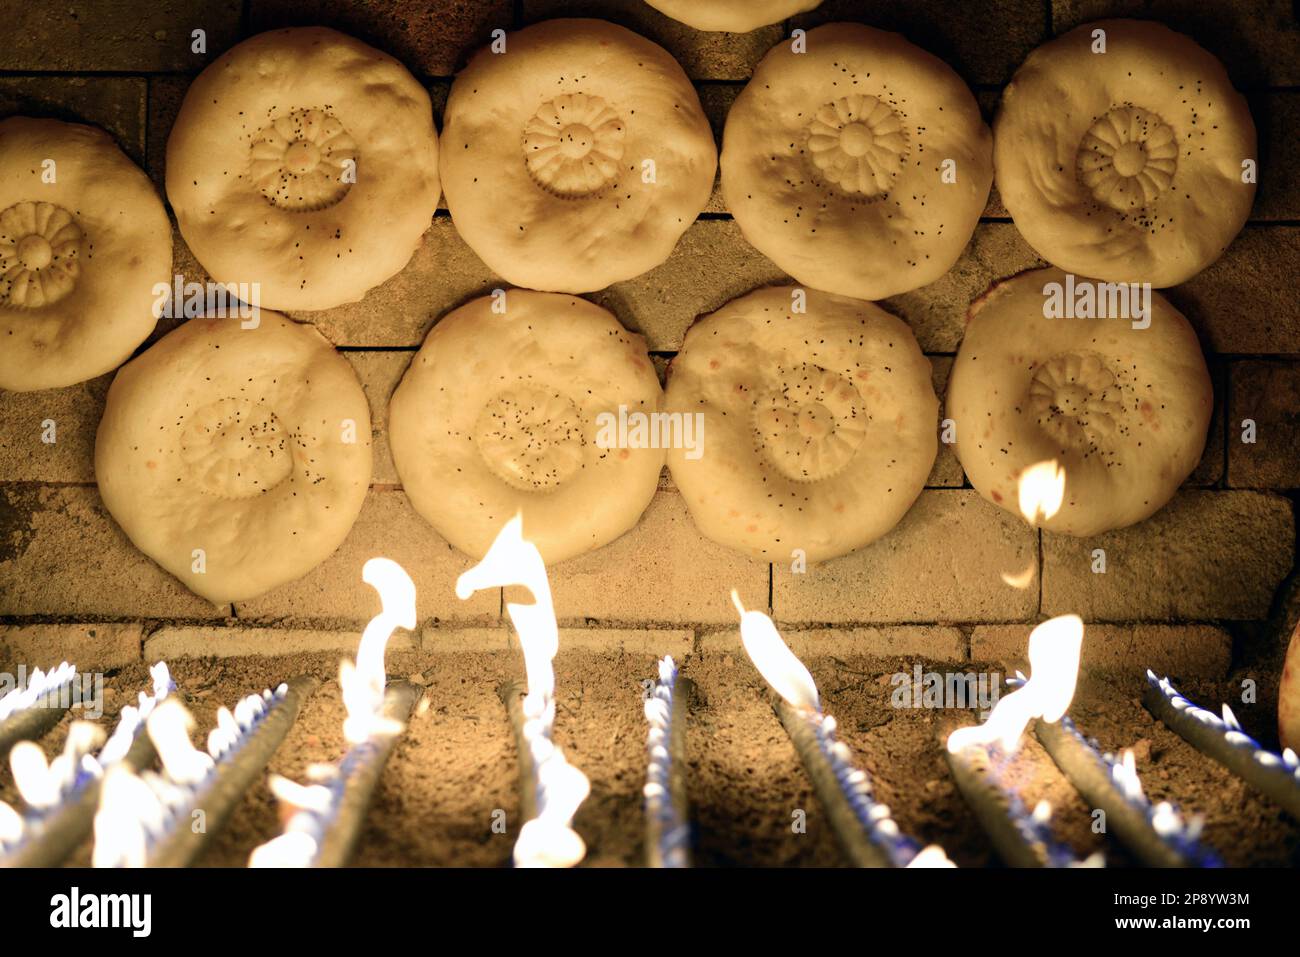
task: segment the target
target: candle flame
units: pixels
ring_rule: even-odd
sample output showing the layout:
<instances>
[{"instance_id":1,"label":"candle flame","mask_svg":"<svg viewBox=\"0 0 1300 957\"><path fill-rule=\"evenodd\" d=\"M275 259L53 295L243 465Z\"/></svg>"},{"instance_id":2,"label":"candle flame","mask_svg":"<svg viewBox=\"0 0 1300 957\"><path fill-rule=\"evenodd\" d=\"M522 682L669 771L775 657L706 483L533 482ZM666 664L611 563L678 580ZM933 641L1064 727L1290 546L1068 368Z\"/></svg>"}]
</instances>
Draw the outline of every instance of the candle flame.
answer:
<instances>
[{"instance_id":1,"label":"candle flame","mask_svg":"<svg viewBox=\"0 0 1300 957\"><path fill-rule=\"evenodd\" d=\"M0 722L18 712L30 708L42 697L49 692L58 689L72 680L76 674L75 667L65 660L53 670L46 672L39 668L33 669L25 687L12 690L0 698Z\"/></svg>"},{"instance_id":2,"label":"candle flame","mask_svg":"<svg viewBox=\"0 0 1300 957\"><path fill-rule=\"evenodd\" d=\"M1084 629L1082 621L1076 614L1051 618L1035 627L1029 638L1028 654L1031 670L1031 677L1014 691L1001 697L984 724L957 729L948 737L947 746L950 752L957 753L966 747L999 743L1007 751L1014 750L1030 720L1039 718L1050 723L1060 720L1068 709L1075 691Z\"/></svg>"},{"instance_id":3,"label":"candle flame","mask_svg":"<svg viewBox=\"0 0 1300 957\"><path fill-rule=\"evenodd\" d=\"M189 735L195 723L192 715L176 698L164 699L146 721L146 729L168 777L179 784L196 784L204 779L214 767L213 757L195 748L191 742Z\"/></svg>"},{"instance_id":4,"label":"candle flame","mask_svg":"<svg viewBox=\"0 0 1300 957\"><path fill-rule=\"evenodd\" d=\"M526 588L532 594L533 604L507 603L506 609L518 635L524 657L531 712L540 712L540 702L553 698L555 685L552 660L558 651L559 640L551 593L544 563L538 549L522 536L522 516L518 514L502 528L481 562L458 577L455 588L457 597L463 601L479 590L517 585Z\"/></svg>"},{"instance_id":5,"label":"candle flame","mask_svg":"<svg viewBox=\"0 0 1300 957\"><path fill-rule=\"evenodd\" d=\"M94 819L94 846L92 856L92 867L146 867L149 834L161 832L166 820L166 812L155 792L146 781L124 765L118 764L108 770L102 783L99 808Z\"/></svg>"},{"instance_id":6,"label":"candle flame","mask_svg":"<svg viewBox=\"0 0 1300 957\"><path fill-rule=\"evenodd\" d=\"M755 667L774 690L790 705L807 711L820 712L820 703L815 681L805 666L784 642L769 616L759 611L745 609L736 590L732 589L731 598L741 618L741 632L742 644Z\"/></svg>"},{"instance_id":7,"label":"candle flame","mask_svg":"<svg viewBox=\"0 0 1300 957\"><path fill-rule=\"evenodd\" d=\"M305 867L317 854L319 846L314 836L302 830L288 830L251 851L248 864L249 868L278 868Z\"/></svg>"},{"instance_id":8,"label":"candle flame","mask_svg":"<svg viewBox=\"0 0 1300 957\"><path fill-rule=\"evenodd\" d=\"M1028 588L1034 581L1037 571L1037 560L1032 560L1023 572L1015 574L1004 572L1000 575L1004 583L1020 590Z\"/></svg>"},{"instance_id":9,"label":"candle flame","mask_svg":"<svg viewBox=\"0 0 1300 957\"><path fill-rule=\"evenodd\" d=\"M559 648L558 628L544 562L536 546L522 536L522 516L518 514L503 527L481 561L458 578L454 591L463 601L480 589L522 586L532 594L532 604L508 602L506 608L518 636L525 661L527 692L522 704L524 717L523 735L526 740L536 779L537 816L523 825L514 849L514 864L521 867L569 867L578 864L586 854L585 842L571 827L573 815L590 793L590 782L580 770L569 763L551 738L555 712L553 659Z\"/></svg>"},{"instance_id":10,"label":"candle flame","mask_svg":"<svg viewBox=\"0 0 1300 957\"><path fill-rule=\"evenodd\" d=\"M936 844L931 844L919 851L916 855L906 866L910 868L956 868L956 864L949 859L942 847Z\"/></svg>"},{"instance_id":11,"label":"candle flame","mask_svg":"<svg viewBox=\"0 0 1300 957\"><path fill-rule=\"evenodd\" d=\"M1059 510L1063 502L1065 483L1065 472L1055 459L1032 464L1021 472L1018 484L1019 507L1022 514L1031 525L1036 525L1053 517Z\"/></svg>"},{"instance_id":12,"label":"candle flame","mask_svg":"<svg viewBox=\"0 0 1300 957\"><path fill-rule=\"evenodd\" d=\"M1136 768L1134 752L1130 749L1126 749L1123 753L1121 761L1112 765L1112 779L1129 800L1138 802L1145 801L1145 795Z\"/></svg>"},{"instance_id":13,"label":"candle flame","mask_svg":"<svg viewBox=\"0 0 1300 957\"><path fill-rule=\"evenodd\" d=\"M392 560L376 557L366 562L362 574L363 580L379 593L382 611L366 625L359 643L356 662L344 658L340 665L340 687L346 712L343 730L345 739L352 744L359 744L374 737L398 734L402 729L401 723L385 717L383 711L386 686L385 651L393 630L398 627L413 629L417 626L416 591L414 583L402 567Z\"/></svg>"}]
</instances>

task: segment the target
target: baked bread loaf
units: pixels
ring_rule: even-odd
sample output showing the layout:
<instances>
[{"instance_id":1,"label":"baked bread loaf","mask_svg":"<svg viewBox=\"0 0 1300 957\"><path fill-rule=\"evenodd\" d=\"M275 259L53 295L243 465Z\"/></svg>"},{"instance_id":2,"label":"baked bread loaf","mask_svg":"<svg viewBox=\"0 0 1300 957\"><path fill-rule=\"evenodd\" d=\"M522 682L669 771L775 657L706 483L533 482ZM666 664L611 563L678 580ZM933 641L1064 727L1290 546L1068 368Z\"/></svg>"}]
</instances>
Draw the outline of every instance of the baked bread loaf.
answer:
<instances>
[{"instance_id":1,"label":"baked bread loaf","mask_svg":"<svg viewBox=\"0 0 1300 957\"><path fill-rule=\"evenodd\" d=\"M1198 464L1204 448L1213 405L1212 384L1195 332L1185 318L1159 294L1151 293L1150 314L1143 318L1045 318L1046 297L1071 287L1061 270L1040 268L995 285L971 306L963 341L950 374L946 413L956 424L955 451L972 485L987 499L1019 515L1019 479L1025 468L1054 459L1065 472L1064 500L1057 514L1038 523L1052 531L1085 537L1140 522L1163 506Z\"/></svg>"},{"instance_id":2,"label":"baked bread loaf","mask_svg":"<svg viewBox=\"0 0 1300 957\"><path fill-rule=\"evenodd\" d=\"M393 395L389 411L389 434L395 465L415 509L453 546L480 560L506 522L521 513L524 537L535 544L548 565L605 545L634 526L654 495L664 461L664 448L635 440L629 426L661 409L662 391L641 337L626 331L610 313L584 300L565 295L511 289L502 297L481 297L451 312L434 326ZM620 435L620 418L629 425L626 442Z\"/></svg>"},{"instance_id":3,"label":"baked bread loaf","mask_svg":"<svg viewBox=\"0 0 1300 957\"><path fill-rule=\"evenodd\" d=\"M429 95L397 60L351 37L324 27L280 29L254 36L229 50L204 70L189 88L167 143L166 188L182 234L198 261L218 283L259 283L260 305L279 310L320 310L359 299L405 266L430 224L439 196L437 141Z\"/></svg>"},{"instance_id":4,"label":"baked bread loaf","mask_svg":"<svg viewBox=\"0 0 1300 957\"><path fill-rule=\"evenodd\" d=\"M105 506L135 545L194 592L214 602L244 601L302 576L330 556L347 535L362 506L371 476L371 434L368 404L352 366L316 330L264 309L256 328L242 328L240 319L191 319L120 370L109 391L95 447L95 474Z\"/></svg>"},{"instance_id":5,"label":"baked bread loaf","mask_svg":"<svg viewBox=\"0 0 1300 957\"><path fill-rule=\"evenodd\" d=\"M943 277L963 251L986 204L992 178L992 140L971 91L945 63L895 34L852 23L834 23L809 30L804 53L794 52L788 40L773 48L762 60L727 116L721 161L723 190L729 207L747 240L799 283L830 292L874 301L908 291Z\"/></svg>"},{"instance_id":6,"label":"baked bread loaf","mask_svg":"<svg viewBox=\"0 0 1300 957\"><path fill-rule=\"evenodd\" d=\"M757 290L732 302L693 325L671 367L666 397L669 413L704 416L703 453L694 457L679 449L669 450L669 467L703 536L762 560L787 562L798 548L810 562L831 559L867 544L892 529L919 496L937 454L937 405L929 364L906 324L872 303L811 291L806 293L806 313L791 309L802 289L776 287Z\"/></svg>"},{"instance_id":7,"label":"baked bread loaf","mask_svg":"<svg viewBox=\"0 0 1300 957\"><path fill-rule=\"evenodd\" d=\"M1244 165L1257 161L1255 128L1246 101L1233 88L1220 61L1190 39L1155 22L1112 19L1083 25L1033 51L1005 89L995 123L995 161L998 190L1020 233L1043 258L1064 270L1108 281L1147 282L1162 288L1185 282L1220 256L1247 220L1255 192L1254 175L1243 183ZM1104 31L1105 53L1098 52L1096 31Z\"/></svg>"},{"instance_id":8,"label":"baked bread loaf","mask_svg":"<svg viewBox=\"0 0 1300 957\"><path fill-rule=\"evenodd\" d=\"M1300 753L1300 623L1291 635L1285 658L1279 688L1278 728L1282 746Z\"/></svg>"},{"instance_id":9,"label":"baked bread loaf","mask_svg":"<svg viewBox=\"0 0 1300 957\"><path fill-rule=\"evenodd\" d=\"M115 369L146 339L156 325L154 286L171 284L172 252L171 227L163 205L147 176L120 150L110 136L98 128L48 119L14 117L0 121L0 388L17 391L59 388L87 380Z\"/></svg>"},{"instance_id":10,"label":"baked bread loaf","mask_svg":"<svg viewBox=\"0 0 1300 957\"><path fill-rule=\"evenodd\" d=\"M614 24L589 18L545 21L506 36L506 52L479 51L454 81L447 104L442 139L444 187L448 206L460 235L491 270L513 284L546 291L586 293L638 275L663 262L709 200L716 169L716 146L696 92L676 61L658 45Z\"/></svg>"},{"instance_id":11,"label":"baked bread loaf","mask_svg":"<svg viewBox=\"0 0 1300 957\"><path fill-rule=\"evenodd\" d=\"M648 4L668 16L699 30L743 33L778 22L796 14L812 10L820 4L822 0L645 0Z\"/></svg>"}]
</instances>

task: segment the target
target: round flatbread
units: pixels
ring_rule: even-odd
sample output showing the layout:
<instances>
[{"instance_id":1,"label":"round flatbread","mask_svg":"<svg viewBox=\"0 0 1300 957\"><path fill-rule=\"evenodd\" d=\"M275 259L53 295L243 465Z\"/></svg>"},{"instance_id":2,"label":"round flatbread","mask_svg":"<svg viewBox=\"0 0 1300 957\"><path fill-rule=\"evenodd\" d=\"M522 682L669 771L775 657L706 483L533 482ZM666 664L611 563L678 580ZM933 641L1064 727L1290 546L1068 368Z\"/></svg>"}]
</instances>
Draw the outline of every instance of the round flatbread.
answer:
<instances>
[{"instance_id":1,"label":"round flatbread","mask_svg":"<svg viewBox=\"0 0 1300 957\"><path fill-rule=\"evenodd\" d=\"M816 8L822 0L645 0L648 4L668 16L698 30L706 31L747 32Z\"/></svg>"},{"instance_id":2,"label":"round flatbread","mask_svg":"<svg viewBox=\"0 0 1300 957\"><path fill-rule=\"evenodd\" d=\"M1150 293L1149 313L1139 316L1140 300L1130 300L1130 309L1118 307L1127 286L1091 285L1108 304L1114 292L1116 305L1105 305L1106 318L1047 318L1044 309L1060 316L1060 306L1072 300L1076 316L1084 313L1086 288L1058 269L1033 270L996 285L971 306L964 338L950 375L946 413L956 423L956 453L973 486L987 499L1019 515L1019 480L1025 468L1054 459L1065 472L1064 498L1058 513L1038 524L1051 531L1085 537L1140 522L1163 506L1198 464L1204 448L1213 405L1212 384L1195 332L1185 318L1158 293Z\"/></svg>"},{"instance_id":3,"label":"round flatbread","mask_svg":"<svg viewBox=\"0 0 1300 957\"><path fill-rule=\"evenodd\" d=\"M109 391L95 449L96 478L105 506L135 545L194 592L215 602L244 601L306 574L341 545L363 505L371 474L370 420L367 401L351 364L312 328L263 309L254 328L253 320L192 318L120 370Z\"/></svg>"},{"instance_id":4,"label":"round flatbread","mask_svg":"<svg viewBox=\"0 0 1300 957\"><path fill-rule=\"evenodd\" d=\"M636 276L663 262L709 200L716 169L716 146L694 88L676 61L663 48L619 26L600 20L563 19L543 22L508 35L504 53L480 50L454 81L445 112L443 177L448 206L459 233L491 270L513 284L546 291L587 292Z\"/></svg>"},{"instance_id":5,"label":"round flatbread","mask_svg":"<svg viewBox=\"0 0 1300 957\"><path fill-rule=\"evenodd\" d=\"M254 36L225 53L202 72L188 91L167 143L166 188L184 238L199 262L218 283L258 283L262 307L286 310L320 310L355 300L404 268L429 226L439 197L437 140L428 93L397 60L351 37L324 27L275 30Z\"/></svg>"},{"instance_id":6,"label":"round flatbread","mask_svg":"<svg viewBox=\"0 0 1300 957\"><path fill-rule=\"evenodd\" d=\"M834 558L874 541L896 525L921 492L937 454L937 404L929 364L906 324L872 303L790 287L761 289L733 301L691 327L670 371L666 405L671 414L703 417L703 451L695 456L680 448L669 451L669 467L698 528L707 538L765 561L788 561L797 548L812 562Z\"/></svg>"},{"instance_id":7,"label":"round flatbread","mask_svg":"<svg viewBox=\"0 0 1300 957\"><path fill-rule=\"evenodd\" d=\"M1234 90L1220 61L1187 37L1151 21L1115 20L1086 24L1034 50L1005 90L995 124L995 163L999 193L1022 236L1046 260L1067 271L1111 281L1138 281L1165 288L1188 280L1220 256L1246 222L1255 194L1256 133L1246 100Z\"/></svg>"},{"instance_id":8,"label":"round flatbread","mask_svg":"<svg viewBox=\"0 0 1300 957\"><path fill-rule=\"evenodd\" d=\"M389 435L396 467L415 509L450 543L475 559L482 558L506 521L521 513L524 533L549 565L607 544L634 526L655 492L664 460L663 447L649 444L650 432L634 435L633 428L661 411L662 391L641 337L626 331L610 313L584 300L565 295L513 290L478 299L451 312L433 328L393 396L389 411Z\"/></svg>"},{"instance_id":9,"label":"round flatbread","mask_svg":"<svg viewBox=\"0 0 1300 957\"><path fill-rule=\"evenodd\" d=\"M852 23L832 23L807 32L805 53L783 41L766 55L728 114L721 157L722 185L728 205L747 241L800 283L838 294L874 300L911 290L942 277L962 253L986 204L992 178L991 135L967 86L945 63L895 34Z\"/></svg>"},{"instance_id":10,"label":"round flatbread","mask_svg":"<svg viewBox=\"0 0 1300 957\"><path fill-rule=\"evenodd\" d=\"M0 121L0 388L17 391L59 388L87 380L115 369L146 339L155 326L156 285L166 289L171 283L172 235L165 209L147 176L119 149L109 134L92 127L53 120L15 117Z\"/></svg>"}]
</instances>

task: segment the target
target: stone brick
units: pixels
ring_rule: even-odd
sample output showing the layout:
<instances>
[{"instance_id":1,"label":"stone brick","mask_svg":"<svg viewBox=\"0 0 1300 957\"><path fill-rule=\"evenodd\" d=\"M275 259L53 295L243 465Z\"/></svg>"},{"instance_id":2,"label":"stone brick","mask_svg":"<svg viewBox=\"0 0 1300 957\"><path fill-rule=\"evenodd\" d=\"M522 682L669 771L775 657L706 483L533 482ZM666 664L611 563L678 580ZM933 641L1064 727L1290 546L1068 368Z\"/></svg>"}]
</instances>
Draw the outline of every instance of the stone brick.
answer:
<instances>
[{"instance_id":1,"label":"stone brick","mask_svg":"<svg viewBox=\"0 0 1300 957\"><path fill-rule=\"evenodd\" d=\"M1224 447L1227 376L1224 364L1216 356L1206 356L1213 384L1214 403L1211 421L1208 430L1205 448L1200 461L1184 484L1188 487L1200 487L1216 485L1223 479L1226 457Z\"/></svg>"},{"instance_id":2,"label":"stone brick","mask_svg":"<svg viewBox=\"0 0 1300 957\"><path fill-rule=\"evenodd\" d=\"M650 350L673 351L679 349L687 329L698 317L713 312L731 300L761 286L793 282L785 274L744 239L737 224L730 219L702 220L692 223L666 262L642 275L586 297L617 315L626 327L645 335Z\"/></svg>"},{"instance_id":3,"label":"stone brick","mask_svg":"<svg viewBox=\"0 0 1300 957\"><path fill-rule=\"evenodd\" d=\"M883 306L909 322L923 350L937 353L956 352L964 332L966 314L971 302L988 289L993 282L1042 265L1043 261L1023 239L1011 223L981 223L976 229L970 242L950 271L931 284L884 301Z\"/></svg>"},{"instance_id":4,"label":"stone brick","mask_svg":"<svg viewBox=\"0 0 1300 957\"><path fill-rule=\"evenodd\" d=\"M370 405L373 445L373 464L372 485L401 486L393 461L387 435L387 410L392 394L407 368L413 354L405 351L361 351L344 353L345 357L352 363L360 379Z\"/></svg>"},{"instance_id":5,"label":"stone brick","mask_svg":"<svg viewBox=\"0 0 1300 957\"><path fill-rule=\"evenodd\" d=\"M125 11L120 0L79 0L73 3L21 3L5 5L6 42L0 47L0 70L29 71L100 71L145 72L185 71L198 70L234 43L239 29L241 0L166 0L162 2L135 4ZM206 30L206 54L192 53L192 30Z\"/></svg>"},{"instance_id":6,"label":"stone brick","mask_svg":"<svg viewBox=\"0 0 1300 957\"><path fill-rule=\"evenodd\" d=\"M839 21L861 21L878 28L902 33L913 43L940 57L971 84L1000 84L1005 82L1033 48L1041 44L1047 36L1046 8L1040 0L1007 0L995 4L973 3L952 3L945 0L911 0L904 4L891 0L825 0L817 9L793 18L793 26L808 28L819 23Z\"/></svg>"},{"instance_id":7,"label":"stone brick","mask_svg":"<svg viewBox=\"0 0 1300 957\"><path fill-rule=\"evenodd\" d=\"M422 652L451 653L476 652L496 652L507 653L512 651L509 629L503 626L470 628L439 624L424 624L420 630L420 648Z\"/></svg>"},{"instance_id":8,"label":"stone brick","mask_svg":"<svg viewBox=\"0 0 1300 957\"><path fill-rule=\"evenodd\" d=\"M845 628L799 629L783 624L780 628L781 636L793 653L801 659L808 660L819 656L891 658L901 657L940 662L967 661L967 640L959 629L949 626L896 626ZM701 636L700 651L706 654L729 653L745 655L738 629L728 629Z\"/></svg>"},{"instance_id":9,"label":"stone brick","mask_svg":"<svg viewBox=\"0 0 1300 957\"><path fill-rule=\"evenodd\" d=\"M251 0L248 22L252 33L280 27L314 25L331 27L357 37L403 61L414 73L433 76L448 76L460 69L472 53L490 41L492 29L511 30L514 24L514 0L458 0L414 3L409 0Z\"/></svg>"},{"instance_id":10,"label":"stone brick","mask_svg":"<svg viewBox=\"0 0 1300 957\"><path fill-rule=\"evenodd\" d=\"M338 630L267 627L251 627L233 623L205 626L165 625L146 639L144 645L144 658L148 663L185 657L216 658L260 656L282 656L323 652L333 652L355 656L360 638L360 630ZM392 634L386 647L389 652L416 650L418 644L411 632L399 629Z\"/></svg>"},{"instance_id":11,"label":"stone brick","mask_svg":"<svg viewBox=\"0 0 1300 957\"><path fill-rule=\"evenodd\" d=\"M975 94L985 121L991 128L1001 97L1001 90L980 90ZM995 182L990 189L990 196L983 215L984 217L1009 218L1009 214L1002 201Z\"/></svg>"},{"instance_id":12,"label":"stone brick","mask_svg":"<svg viewBox=\"0 0 1300 957\"><path fill-rule=\"evenodd\" d=\"M654 655L658 657L671 654L679 665L685 657L693 651L694 635L693 630L673 629L658 629L562 628L560 632L560 652L569 651L595 652L606 654ZM517 639L512 630L510 638L512 649L517 647Z\"/></svg>"},{"instance_id":13,"label":"stone brick","mask_svg":"<svg viewBox=\"0 0 1300 957\"><path fill-rule=\"evenodd\" d=\"M0 482L94 483L93 454L96 434L107 391L114 377L112 373L66 388L21 393L0 391ZM54 443L43 442L45 421L54 422Z\"/></svg>"},{"instance_id":14,"label":"stone brick","mask_svg":"<svg viewBox=\"0 0 1300 957\"><path fill-rule=\"evenodd\" d=\"M1169 291L1165 294L1194 323L1207 347L1218 353L1271 354L1300 352L1300 300L1294 294L1295 275L1300 275L1300 228L1282 225L1249 224L1235 240L1221 258L1188 282Z\"/></svg>"},{"instance_id":15,"label":"stone brick","mask_svg":"<svg viewBox=\"0 0 1300 957\"><path fill-rule=\"evenodd\" d=\"M1130 17L1151 18L1190 36L1224 62L1236 86L1300 85L1300 32L1295 5L1287 0L1254 0L1250 3L1206 3L1201 0L1051 0L1052 26L1056 33L1062 33L1082 23L1103 18Z\"/></svg>"},{"instance_id":16,"label":"stone brick","mask_svg":"<svg viewBox=\"0 0 1300 957\"><path fill-rule=\"evenodd\" d=\"M795 574L784 564L774 566L774 614L777 620L807 622L908 622L993 621L1028 618L1037 611L1038 595L1034 586L1019 590L1004 583L1002 574L1019 575L1037 563L1037 534L1020 520L968 490L926 490L902 521L887 536L853 553Z\"/></svg>"},{"instance_id":17,"label":"stone brick","mask_svg":"<svg viewBox=\"0 0 1300 957\"><path fill-rule=\"evenodd\" d=\"M1227 674L1232 654L1232 636L1216 626L1195 624L1181 625L1146 624L1131 625L1086 624L1081 660L1083 669L1142 674L1148 667L1160 674L1175 674L1185 677L1222 678ZM1027 645L1032 625L1012 624L1005 625L977 626L972 632L970 660L996 662L1028 672Z\"/></svg>"},{"instance_id":18,"label":"stone brick","mask_svg":"<svg viewBox=\"0 0 1300 957\"><path fill-rule=\"evenodd\" d=\"M1300 140L1300 91L1268 91L1252 95L1249 99L1259 138L1259 182L1251 218L1257 220L1300 220L1300 168L1294 144Z\"/></svg>"},{"instance_id":19,"label":"stone brick","mask_svg":"<svg viewBox=\"0 0 1300 957\"><path fill-rule=\"evenodd\" d=\"M508 284L492 274L460 237L449 217L440 215L435 218L412 257L402 271L368 293L363 300L322 311L293 313L295 318L313 323L335 346L418 347L437 319L455 307Z\"/></svg>"},{"instance_id":20,"label":"stone brick","mask_svg":"<svg viewBox=\"0 0 1300 957\"><path fill-rule=\"evenodd\" d=\"M697 83L696 87L705 113L709 120L720 156L726 117L743 87L736 84L712 83ZM720 167L715 176L713 191L704 212L709 213L722 213L728 210L721 188Z\"/></svg>"},{"instance_id":21,"label":"stone brick","mask_svg":"<svg viewBox=\"0 0 1300 957\"><path fill-rule=\"evenodd\" d=\"M962 487L965 479L964 472L956 456L952 446L940 441L935 462L926 483L926 487ZM939 400L939 430L944 417L947 383L954 358L947 356L931 356L932 377L936 394Z\"/></svg>"},{"instance_id":22,"label":"stone brick","mask_svg":"<svg viewBox=\"0 0 1300 957\"><path fill-rule=\"evenodd\" d=\"M677 351L688 328L697 318L760 286L794 282L746 241L731 219L701 219L688 229L667 261L642 275L586 296L615 314L628 328L643 334L651 351ZM417 347L438 318L457 306L507 284L490 272L458 235L449 217L437 216L404 271L370 292L363 301L313 313L295 313L295 318L313 323L337 346ZM994 281L1042 264L1010 223L989 223L979 225L971 243L947 276L921 289L884 301L884 307L910 322L924 351L953 353L960 342L968 304ZM187 262L188 252L177 248L178 264Z\"/></svg>"},{"instance_id":23,"label":"stone brick","mask_svg":"<svg viewBox=\"0 0 1300 957\"><path fill-rule=\"evenodd\" d=\"M1176 619L1259 619L1267 616L1275 589L1294 564L1295 528L1291 503L1282 497L1251 492L1183 491L1153 517L1135 526L1083 539L1043 532L1043 613L1051 615L1076 612L1086 620L1129 621ZM1105 550L1106 573L1092 573L1092 551L1100 547Z\"/></svg>"},{"instance_id":24,"label":"stone brick","mask_svg":"<svg viewBox=\"0 0 1300 957\"><path fill-rule=\"evenodd\" d=\"M143 629L140 623L123 623L91 623L0 626L0 667L12 672L20 663L30 669L38 667L48 670L64 661L70 662L81 672L107 671L140 660Z\"/></svg>"},{"instance_id":25,"label":"stone brick","mask_svg":"<svg viewBox=\"0 0 1300 957\"><path fill-rule=\"evenodd\" d=\"M148 135L146 168L161 192L165 191L165 162L167 141L192 78L188 76L153 76L148 78Z\"/></svg>"},{"instance_id":26,"label":"stone brick","mask_svg":"<svg viewBox=\"0 0 1300 957\"><path fill-rule=\"evenodd\" d=\"M146 150L146 128L145 121L147 93L145 79L136 77L37 77L0 77L0 117L19 115L46 117L101 127L112 135L124 152L138 164L144 165Z\"/></svg>"},{"instance_id":27,"label":"stone brick","mask_svg":"<svg viewBox=\"0 0 1300 957\"><path fill-rule=\"evenodd\" d=\"M138 618L224 618L229 612L229 605L215 605L195 595L137 550L107 513L94 487L58 487L0 486L0 616L39 615L48 616Z\"/></svg>"},{"instance_id":28,"label":"stone brick","mask_svg":"<svg viewBox=\"0 0 1300 957\"><path fill-rule=\"evenodd\" d=\"M699 534L679 493L662 491L657 494L635 528L603 548L557 565L548 570L556 612L560 621L590 618L613 623L670 623L735 621L736 614L728 594L736 587L749 607L765 607L769 584L768 566L708 541Z\"/></svg>"},{"instance_id":29,"label":"stone brick","mask_svg":"<svg viewBox=\"0 0 1300 957\"><path fill-rule=\"evenodd\" d=\"M1231 364L1231 414L1229 418L1229 484L1235 487L1258 488L1300 488L1300 363L1293 361L1244 360ZM1256 440L1253 445L1242 442L1242 421L1248 418L1254 420L1256 427Z\"/></svg>"},{"instance_id":30,"label":"stone brick","mask_svg":"<svg viewBox=\"0 0 1300 957\"><path fill-rule=\"evenodd\" d=\"M617 23L661 45L676 58L687 75L695 79L716 80L748 80L756 64L783 35L780 23L739 34L698 31L666 16L640 0L522 0L524 20L529 22L560 17L593 17Z\"/></svg>"},{"instance_id":31,"label":"stone brick","mask_svg":"<svg viewBox=\"0 0 1300 957\"><path fill-rule=\"evenodd\" d=\"M409 574L417 587L417 610L420 619L486 620L498 617L501 597L498 590L480 592L462 603L453 593L456 577L475 563L448 544L415 512L405 494L394 490L372 490L348 537L330 558L300 579L252 600L235 604L240 619L264 619L290 616L302 619L334 617L362 623L380 611L376 590L361 580L362 567L370 557L383 556L398 562Z\"/></svg>"}]
</instances>

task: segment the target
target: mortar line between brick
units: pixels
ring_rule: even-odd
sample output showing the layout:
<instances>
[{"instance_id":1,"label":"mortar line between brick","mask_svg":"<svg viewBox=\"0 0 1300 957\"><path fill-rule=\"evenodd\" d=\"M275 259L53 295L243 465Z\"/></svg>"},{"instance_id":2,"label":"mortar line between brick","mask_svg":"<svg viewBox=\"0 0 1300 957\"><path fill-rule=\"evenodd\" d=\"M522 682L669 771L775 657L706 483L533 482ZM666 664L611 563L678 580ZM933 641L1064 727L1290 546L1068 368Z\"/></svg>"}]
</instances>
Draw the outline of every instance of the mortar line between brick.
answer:
<instances>
[{"instance_id":1,"label":"mortar line between brick","mask_svg":"<svg viewBox=\"0 0 1300 957\"><path fill-rule=\"evenodd\" d=\"M151 110L151 81L145 76L144 81L143 114L142 122L144 149L143 159L147 166L150 161L150 148L152 123L150 122Z\"/></svg>"},{"instance_id":2,"label":"mortar line between brick","mask_svg":"<svg viewBox=\"0 0 1300 957\"><path fill-rule=\"evenodd\" d=\"M1044 564L1043 531L1041 527L1037 529L1038 586L1037 616L1041 617L1043 609L1043 600L1044 588L1043 584Z\"/></svg>"},{"instance_id":3,"label":"mortar line between brick","mask_svg":"<svg viewBox=\"0 0 1300 957\"><path fill-rule=\"evenodd\" d=\"M1233 431L1231 419L1232 407L1232 378L1230 364L1223 361L1222 366L1223 382L1222 449L1223 463L1220 488L1230 488L1230 477L1229 472L1230 456L1229 443Z\"/></svg>"}]
</instances>

